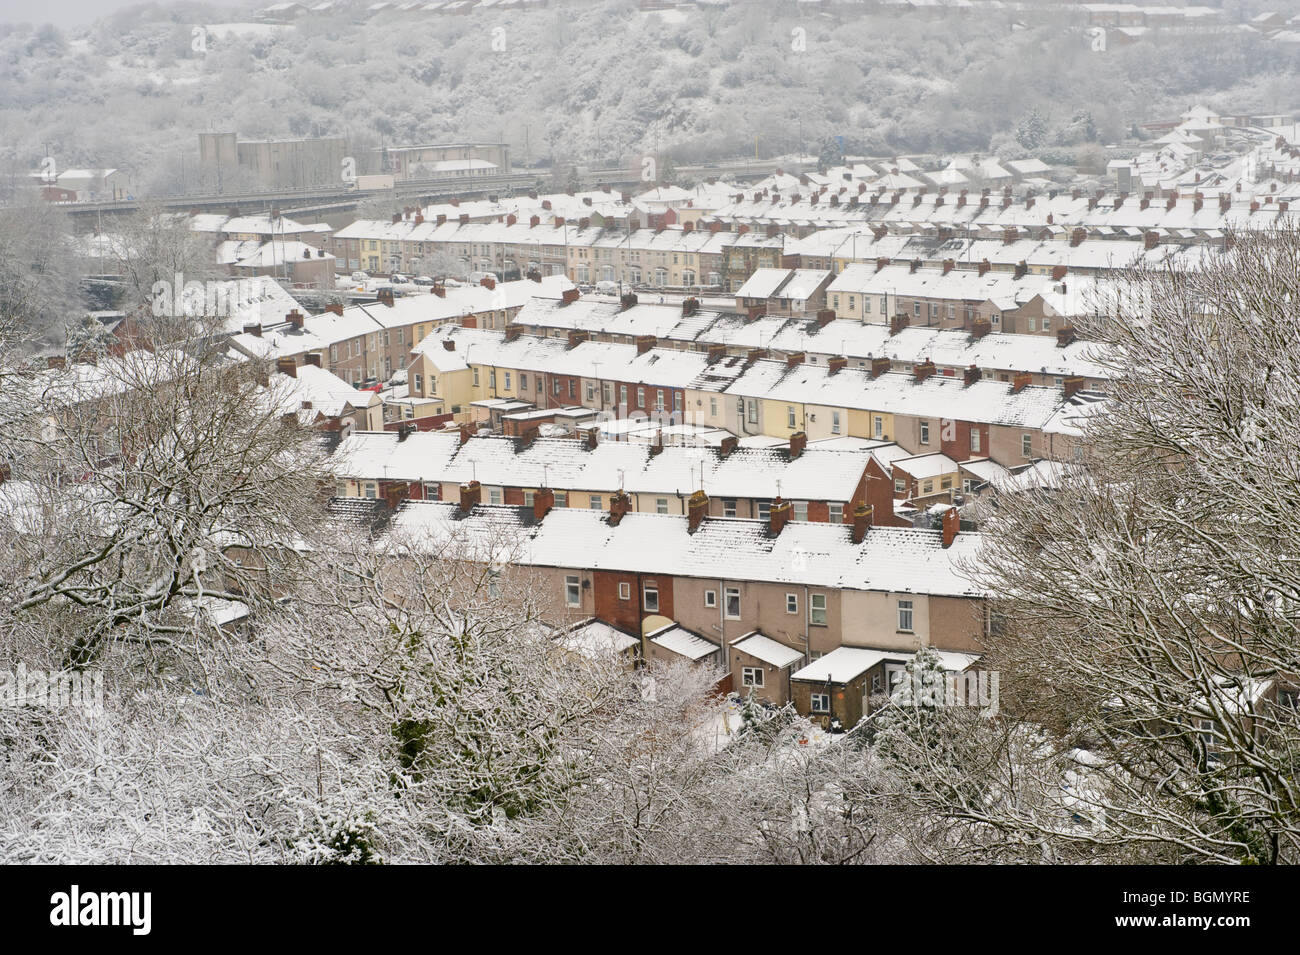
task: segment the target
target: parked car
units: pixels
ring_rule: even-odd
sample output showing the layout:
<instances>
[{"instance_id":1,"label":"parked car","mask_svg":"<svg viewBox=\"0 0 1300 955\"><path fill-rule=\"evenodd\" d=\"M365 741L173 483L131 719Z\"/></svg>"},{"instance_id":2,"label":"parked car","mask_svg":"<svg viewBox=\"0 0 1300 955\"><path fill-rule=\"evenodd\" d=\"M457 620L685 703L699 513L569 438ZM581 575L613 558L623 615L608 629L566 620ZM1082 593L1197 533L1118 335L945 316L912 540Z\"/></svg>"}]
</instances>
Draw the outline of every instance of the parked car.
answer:
<instances>
[{"instance_id":1,"label":"parked car","mask_svg":"<svg viewBox=\"0 0 1300 955\"><path fill-rule=\"evenodd\" d=\"M350 278L351 282L358 284L365 284L369 279L369 275L364 271L358 271L352 271Z\"/></svg>"},{"instance_id":2,"label":"parked car","mask_svg":"<svg viewBox=\"0 0 1300 955\"><path fill-rule=\"evenodd\" d=\"M407 284L411 281L405 276L400 273L393 273L390 278L390 281L394 284Z\"/></svg>"},{"instance_id":3,"label":"parked car","mask_svg":"<svg viewBox=\"0 0 1300 955\"><path fill-rule=\"evenodd\" d=\"M416 276L412 281L415 285L423 287L432 287L435 283L433 278L426 276Z\"/></svg>"},{"instance_id":4,"label":"parked car","mask_svg":"<svg viewBox=\"0 0 1300 955\"><path fill-rule=\"evenodd\" d=\"M598 293L604 295L617 295L619 290L619 284L613 281L607 280L603 280L596 283L595 290Z\"/></svg>"}]
</instances>

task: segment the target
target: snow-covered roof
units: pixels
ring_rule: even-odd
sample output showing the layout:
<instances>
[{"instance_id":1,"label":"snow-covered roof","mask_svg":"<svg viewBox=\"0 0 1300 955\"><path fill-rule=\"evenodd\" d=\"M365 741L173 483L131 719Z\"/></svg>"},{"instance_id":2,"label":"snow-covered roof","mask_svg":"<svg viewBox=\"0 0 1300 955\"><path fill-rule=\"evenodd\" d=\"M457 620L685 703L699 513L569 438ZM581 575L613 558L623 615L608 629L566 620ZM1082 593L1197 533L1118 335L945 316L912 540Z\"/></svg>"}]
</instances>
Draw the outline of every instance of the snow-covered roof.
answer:
<instances>
[{"instance_id":1,"label":"snow-covered roof","mask_svg":"<svg viewBox=\"0 0 1300 955\"><path fill-rule=\"evenodd\" d=\"M654 644L693 661L704 659L719 650L719 645L675 623L645 636Z\"/></svg>"},{"instance_id":2,"label":"snow-covered roof","mask_svg":"<svg viewBox=\"0 0 1300 955\"><path fill-rule=\"evenodd\" d=\"M803 652L789 647L770 638L757 631L753 631L731 642L732 647L773 666L780 668L785 668L803 659Z\"/></svg>"}]
</instances>

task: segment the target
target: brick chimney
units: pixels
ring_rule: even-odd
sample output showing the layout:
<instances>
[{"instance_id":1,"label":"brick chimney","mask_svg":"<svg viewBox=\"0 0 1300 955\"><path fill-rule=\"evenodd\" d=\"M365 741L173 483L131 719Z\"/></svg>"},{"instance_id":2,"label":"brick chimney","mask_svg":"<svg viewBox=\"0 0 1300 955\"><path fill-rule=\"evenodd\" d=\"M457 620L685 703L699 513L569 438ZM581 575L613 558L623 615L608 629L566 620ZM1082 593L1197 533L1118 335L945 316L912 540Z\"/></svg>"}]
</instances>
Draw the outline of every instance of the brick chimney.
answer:
<instances>
[{"instance_id":1,"label":"brick chimney","mask_svg":"<svg viewBox=\"0 0 1300 955\"><path fill-rule=\"evenodd\" d=\"M641 335L635 337L635 343L638 355L645 354L654 348L657 340L654 335Z\"/></svg>"},{"instance_id":2,"label":"brick chimney","mask_svg":"<svg viewBox=\"0 0 1300 955\"><path fill-rule=\"evenodd\" d=\"M1151 250L1158 246L1160 239L1159 234L1154 231L1148 231L1144 233L1144 249Z\"/></svg>"},{"instance_id":3,"label":"brick chimney","mask_svg":"<svg viewBox=\"0 0 1300 955\"><path fill-rule=\"evenodd\" d=\"M953 259L945 259L942 263L942 273L945 275L952 271L955 266L955 263Z\"/></svg>"},{"instance_id":4,"label":"brick chimney","mask_svg":"<svg viewBox=\"0 0 1300 955\"><path fill-rule=\"evenodd\" d=\"M547 515L554 505L554 493L552 489L548 488L540 488L533 494L533 516L535 521L541 521Z\"/></svg>"},{"instance_id":5,"label":"brick chimney","mask_svg":"<svg viewBox=\"0 0 1300 955\"><path fill-rule=\"evenodd\" d=\"M725 460L738 446L738 438L734 435L729 435L720 441L718 448L719 459Z\"/></svg>"},{"instance_id":6,"label":"brick chimney","mask_svg":"<svg viewBox=\"0 0 1300 955\"><path fill-rule=\"evenodd\" d=\"M1051 280L1055 282L1065 278L1068 272L1068 267L1064 265L1057 265L1052 267L1051 276Z\"/></svg>"},{"instance_id":7,"label":"brick chimney","mask_svg":"<svg viewBox=\"0 0 1300 955\"><path fill-rule=\"evenodd\" d=\"M1006 226L1003 231L1003 240L1004 244L1011 244L1018 240L1018 229L1014 226Z\"/></svg>"},{"instance_id":8,"label":"brick chimney","mask_svg":"<svg viewBox=\"0 0 1300 955\"><path fill-rule=\"evenodd\" d=\"M459 486L459 510L463 513L468 513L481 502L481 485L477 480L473 480Z\"/></svg>"},{"instance_id":9,"label":"brick chimney","mask_svg":"<svg viewBox=\"0 0 1300 955\"><path fill-rule=\"evenodd\" d=\"M798 459L807 447L807 433L801 430L791 434L789 440L788 459L792 461Z\"/></svg>"},{"instance_id":10,"label":"brick chimney","mask_svg":"<svg viewBox=\"0 0 1300 955\"><path fill-rule=\"evenodd\" d=\"M883 269L890 264L890 258L878 257L876 260L876 268L877 272Z\"/></svg>"},{"instance_id":11,"label":"brick chimney","mask_svg":"<svg viewBox=\"0 0 1300 955\"><path fill-rule=\"evenodd\" d=\"M251 323L247 324L244 324L242 328L243 333L261 338L262 334L262 327L260 323Z\"/></svg>"},{"instance_id":12,"label":"brick chimney","mask_svg":"<svg viewBox=\"0 0 1300 955\"><path fill-rule=\"evenodd\" d=\"M768 530L771 537L779 536L791 517L792 509L791 503L778 497L772 501L769 513Z\"/></svg>"},{"instance_id":13,"label":"brick chimney","mask_svg":"<svg viewBox=\"0 0 1300 955\"><path fill-rule=\"evenodd\" d=\"M618 526L624 516L631 510L632 504L630 497L622 491L620 491L611 498L610 512L607 521L610 526Z\"/></svg>"},{"instance_id":14,"label":"brick chimney","mask_svg":"<svg viewBox=\"0 0 1300 955\"><path fill-rule=\"evenodd\" d=\"M1081 227L1077 227L1071 231L1070 243L1071 247L1077 247L1084 241L1087 235L1086 229Z\"/></svg>"},{"instance_id":15,"label":"brick chimney","mask_svg":"<svg viewBox=\"0 0 1300 955\"><path fill-rule=\"evenodd\" d=\"M620 299L620 309L625 311L634 307L638 304L638 297L635 293L629 292L623 294Z\"/></svg>"},{"instance_id":16,"label":"brick chimney","mask_svg":"<svg viewBox=\"0 0 1300 955\"><path fill-rule=\"evenodd\" d=\"M496 280L491 276L484 276L480 281L481 286L489 290L494 290L496 286Z\"/></svg>"},{"instance_id":17,"label":"brick chimney","mask_svg":"<svg viewBox=\"0 0 1300 955\"><path fill-rule=\"evenodd\" d=\"M890 337L896 335L909 326L910 322L909 316L901 314L897 314L890 319Z\"/></svg>"},{"instance_id":18,"label":"brick chimney","mask_svg":"<svg viewBox=\"0 0 1300 955\"><path fill-rule=\"evenodd\" d=\"M600 431L599 427L592 427L582 430L582 438L584 450L589 452L595 450L599 444L600 436Z\"/></svg>"},{"instance_id":19,"label":"brick chimney","mask_svg":"<svg viewBox=\"0 0 1300 955\"><path fill-rule=\"evenodd\" d=\"M1066 347L1071 344L1076 340L1076 333L1073 325L1067 325L1057 329L1057 343L1058 347Z\"/></svg>"},{"instance_id":20,"label":"brick chimney","mask_svg":"<svg viewBox=\"0 0 1300 955\"><path fill-rule=\"evenodd\" d=\"M801 364L805 361L805 353L801 352L796 352L788 355L787 354L786 361L787 368L793 368Z\"/></svg>"},{"instance_id":21,"label":"brick chimney","mask_svg":"<svg viewBox=\"0 0 1300 955\"><path fill-rule=\"evenodd\" d=\"M933 361L928 359L915 364L913 370L914 377L917 382L921 382L936 374L937 369Z\"/></svg>"},{"instance_id":22,"label":"brick chimney","mask_svg":"<svg viewBox=\"0 0 1300 955\"><path fill-rule=\"evenodd\" d=\"M708 512L709 498L703 490L694 491L688 500L688 533L694 534L699 528Z\"/></svg>"},{"instance_id":23,"label":"brick chimney","mask_svg":"<svg viewBox=\"0 0 1300 955\"><path fill-rule=\"evenodd\" d=\"M752 363L757 360L762 359L766 359L768 356L768 351L764 348L754 348L747 351L746 362L748 363Z\"/></svg>"},{"instance_id":24,"label":"brick chimney","mask_svg":"<svg viewBox=\"0 0 1300 955\"><path fill-rule=\"evenodd\" d=\"M972 364L965 369L963 378L964 385L968 387L981 380L982 376L980 369L976 365Z\"/></svg>"},{"instance_id":25,"label":"brick chimney","mask_svg":"<svg viewBox=\"0 0 1300 955\"><path fill-rule=\"evenodd\" d=\"M870 372L873 379L877 378L884 374L889 372L892 366L891 358L885 357L878 357L871 360Z\"/></svg>"},{"instance_id":26,"label":"brick chimney","mask_svg":"<svg viewBox=\"0 0 1300 955\"><path fill-rule=\"evenodd\" d=\"M561 306L566 306L571 304L580 298L580 292L576 287L563 290L561 297Z\"/></svg>"},{"instance_id":27,"label":"brick chimney","mask_svg":"<svg viewBox=\"0 0 1300 955\"><path fill-rule=\"evenodd\" d=\"M541 221L539 216L534 215L529 218L529 229L539 226Z\"/></svg>"},{"instance_id":28,"label":"brick chimney","mask_svg":"<svg viewBox=\"0 0 1300 955\"><path fill-rule=\"evenodd\" d=\"M960 530L960 518L958 510L954 507L950 507L942 515L942 546L945 550L950 547L956 538Z\"/></svg>"},{"instance_id":29,"label":"brick chimney","mask_svg":"<svg viewBox=\"0 0 1300 955\"><path fill-rule=\"evenodd\" d=\"M706 360L708 364L713 364L723 359L726 355L726 346L721 344L710 344L708 347Z\"/></svg>"},{"instance_id":30,"label":"brick chimney","mask_svg":"<svg viewBox=\"0 0 1300 955\"><path fill-rule=\"evenodd\" d=\"M854 544L861 544L872 526L873 514L873 506L863 503L858 503L854 508L852 514L852 520L851 539Z\"/></svg>"},{"instance_id":31,"label":"brick chimney","mask_svg":"<svg viewBox=\"0 0 1300 955\"><path fill-rule=\"evenodd\" d=\"M517 340L522 334L522 328L513 322L508 324L504 331L504 336L503 341L510 342Z\"/></svg>"},{"instance_id":32,"label":"brick chimney","mask_svg":"<svg viewBox=\"0 0 1300 955\"><path fill-rule=\"evenodd\" d=\"M1080 376L1070 376L1063 379L1063 398L1067 401L1076 395L1083 388L1084 382L1084 378Z\"/></svg>"},{"instance_id":33,"label":"brick chimney","mask_svg":"<svg viewBox=\"0 0 1300 955\"><path fill-rule=\"evenodd\" d=\"M827 359L828 376L833 376L847 367L848 363L847 357L841 356L832 356Z\"/></svg>"},{"instance_id":34,"label":"brick chimney","mask_svg":"<svg viewBox=\"0 0 1300 955\"><path fill-rule=\"evenodd\" d=\"M322 358L321 354L316 352L308 352L304 354L304 364L314 366L318 368L323 367Z\"/></svg>"},{"instance_id":35,"label":"brick chimney","mask_svg":"<svg viewBox=\"0 0 1300 955\"><path fill-rule=\"evenodd\" d=\"M832 309L821 309L817 311L816 321L818 328L824 328L836 319L836 312Z\"/></svg>"},{"instance_id":36,"label":"brick chimney","mask_svg":"<svg viewBox=\"0 0 1300 955\"><path fill-rule=\"evenodd\" d=\"M286 321L295 328L300 330L304 327L305 317L301 311L295 308L286 314Z\"/></svg>"},{"instance_id":37,"label":"brick chimney","mask_svg":"<svg viewBox=\"0 0 1300 955\"><path fill-rule=\"evenodd\" d=\"M1028 373L1018 373L1013 376L1011 392L1015 394L1019 392L1032 383L1032 375Z\"/></svg>"},{"instance_id":38,"label":"brick chimney","mask_svg":"<svg viewBox=\"0 0 1300 955\"><path fill-rule=\"evenodd\" d=\"M977 318L973 320L970 331L972 339L980 339L991 333L992 327L991 321L986 318Z\"/></svg>"},{"instance_id":39,"label":"brick chimney","mask_svg":"<svg viewBox=\"0 0 1300 955\"><path fill-rule=\"evenodd\" d=\"M456 344L454 339L443 339L443 345L444 349L448 351L456 351Z\"/></svg>"},{"instance_id":40,"label":"brick chimney","mask_svg":"<svg viewBox=\"0 0 1300 955\"><path fill-rule=\"evenodd\" d=\"M681 306L682 316L687 317L692 316L698 313L700 304L698 299L694 297L683 299Z\"/></svg>"},{"instance_id":41,"label":"brick chimney","mask_svg":"<svg viewBox=\"0 0 1300 955\"><path fill-rule=\"evenodd\" d=\"M276 364L276 372L282 374L296 378L297 376L297 367L293 357L282 357L277 359Z\"/></svg>"},{"instance_id":42,"label":"brick chimney","mask_svg":"<svg viewBox=\"0 0 1300 955\"><path fill-rule=\"evenodd\" d=\"M474 433L474 429L472 425L467 423L463 423L459 425L459 445L462 446L469 442Z\"/></svg>"},{"instance_id":43,"label":"brick chimney","mask_svg":"<svg viewBox=\"0 0 1300 955\"><path fill-rule=\"evenodd\" d=\"M341 317L343 315L344 307L341 303L333 303L326 306L325 311L326 311Z\"/></svg>"}]
</instances>

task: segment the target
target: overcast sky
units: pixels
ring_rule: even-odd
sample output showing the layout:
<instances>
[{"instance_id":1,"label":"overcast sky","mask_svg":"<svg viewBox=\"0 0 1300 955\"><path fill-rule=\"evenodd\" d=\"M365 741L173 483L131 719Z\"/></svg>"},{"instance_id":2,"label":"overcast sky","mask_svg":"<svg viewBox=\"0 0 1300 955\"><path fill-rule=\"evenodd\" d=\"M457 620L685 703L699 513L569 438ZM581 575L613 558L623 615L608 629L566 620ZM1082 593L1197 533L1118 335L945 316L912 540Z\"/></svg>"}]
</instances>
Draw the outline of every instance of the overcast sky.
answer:
<instances>
[{"instance_id":1,"label":"overcast sky","mask_svg":"<svg viewBox=\"0 0 1300 955\"><path fill-rule=\"evenodd\" d=\"M30 0L0 0L0 22L23 22L40 23L51 22L61 27L83 25L118 9L139 4L142 0L41 0L37 2ZM214 4L233 5L238 0L211 0Z\"/></svg>"}]
</instances>

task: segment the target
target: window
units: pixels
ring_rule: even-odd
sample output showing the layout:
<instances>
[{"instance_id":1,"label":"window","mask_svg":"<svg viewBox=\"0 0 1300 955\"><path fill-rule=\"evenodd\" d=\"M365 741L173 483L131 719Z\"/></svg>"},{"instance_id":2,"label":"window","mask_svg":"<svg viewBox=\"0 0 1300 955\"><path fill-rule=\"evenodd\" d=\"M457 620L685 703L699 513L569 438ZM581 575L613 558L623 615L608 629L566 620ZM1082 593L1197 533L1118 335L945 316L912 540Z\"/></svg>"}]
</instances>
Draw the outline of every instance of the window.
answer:
<instances>
[{"instance_id":1,"label":"window","mask_svg":"<svg viewBox=\"0 0 1300 955\"><path fill-rule=\"evenodd\" d=\"M724 592L725 604L724 611L726 619L740 619L741 614L740 595L739 589L735 588L726 588Z\"/></svg>"},{"instance_id":2,"label":"window","mask_svg":"<svg viewBox=\"0 0 1300 955\"><path fill-rule=\"evenodd\" d=\"M832 414L831 433L837 435L841 433L841 413L838 411L833 411Z\"/></svg>"},{"instance_id":3,"label":"window","mask_svg":"<svg viewBox=\"0 0 1300 955\"><path fill-rule=\"evenodd\" d=\"M808 502L804 501L796 501L792 503L792 516L795 521L808 521Z\"/></svg>"},{"instance_id":4,"label":"window","mask_svg":"<svg viewBox=\"0 0 1300 955\"><path fill-rule=\"evenodd\" d=\"M656 514L665 514L669 513L668 506L668 498L656 498Z\"/></svg>"},{"instance_id":5,"label":"window","mask_svg":"<svg viewBox=\"0 0 1300 955\"><path fill-rule=\"evenodd\" d=\"M913 600L899 600L897 605L898 609L898 631L909 633L913 631Z\"/></svg>"},{"instance_id":6,"label":"window","mask_svg":"<svg viewBox=\"0 0 1300 955\"><path fill-rule=\"evenodd\" d=\"M525 391L528 387L528 376L524 373L520 373L520 389Z\"/></svg>"},{"instance_id":7,"label":"window","mask_svg":"<svg viewBox=\"0 0 1300 955\"><path fill-rule=\"evenodd\" d=\"M553 381L553 394L557 396L561 395L562 382L557 377Z\"/></svg>"},{"instance_id":8,"label":"window","mask_svg":"<svg viewBox=\"0 0 1300 955\"><path fill-rule=\"evenodd\" d=\"M625 601L630 600L630 582L620 582L618 586L618 591L619 599Z\"/></svg>"},{"instance_id":9,"label":"window","mask_svg":"<svg viewBox=\"0 0 1300 955\"><path fill-rule=\"evenodd\" d=\"M555 506L560 507L567 507L567 491L554 491Z\"/></svg>"},{"instance_id":10,"label":"window","mask_svg":"<svg viewBox=\"0 0 1300 955\"><path fill-rule=\"evenodd\" d=\"M825 594L810 594L809 620L810 624L820 626L825 626L827 622L827 598Z\"/></svg>"},{"instance_id":11,"label":"window","mask_svg":"<svg viewBox=\"0 0 1300 955\"><path fill-rule=\"evenodd\" d=\"M704 593L704 604L706 608L715 608L717 605L717 594L715 590L706 590Z\"/></svg>"},{"instance_id":12,"label":"window","mask_svg":"<svg viewBox=\"0 0 1300 955\"><path fill-rule=\"evenodd\" d=\"M577 383L575 379L570 379L568 385L568 395L571 400L576 399L577 395Z\"/></svg>"},{"instance_id":13,"label":"window","mask_svg":"<svg viewBox=\"0 0 1300 955\"><path fill-rule=\"evenodd\" d=\"M878 439L883 438L883 418L880 416L873 416L873 436Z\"/></svg>"},{"instance_id":14,"label":"window","mask_svg":"<svg viewBox=\"0 0 1300 955\"><path fill-rule=\"evenodd\" d=\"M1022 435L1022 456L1029 459L1032 455L1032 434L1027 433Z\"/></svg>"},{"instance_id":15,"label":"window","mask_svg":"<svg viewBox=\"0 0 1300 955\"><path fill-rule=\"evenodd\" d=\"M920 443L928 445L930 441L930 431L929 422L925 420L919 421L920 435Z\"/></svg>"},{"instance_id":16,"label":"window","mask_svg":"<svg viewBox=\"0 0 1300 955\"><path fill-rule=\"evenodd\" d=\"M770 519L770 513L771 505L769 501L759 501L757 504L757 515L759 519L766 521Z\"/></svg>"},{"instance_id":17,"label":"window","mask_svg":"<svg viewBox=\"0 0 1300 955\"><path fill-rule=\"evenodd\" d=\"M717 397L710 397L709 402L711 418L716 418L718 413L717 402Z\"/></svg>"},{"instance_id":18,"label":"window","mask_svg":"<svg viewBox=\"0 0 1300 955\"><path fill-rule=\"evenodd\" d=\"M565 577L565 595L566 605L570 607L577 607L581 606L580 585L579 577L571 575Z\"/></svg>"},{"instance_id":19,"label":"window","mask_svg":"<svg viewBox=\"0 0 1300 955\"><path fill-rule=\"evenodd\" d=\"M929 479L923 482L923 488L922 486L923 493L927 494L932 493L934 488L933 479Z\"/></svg>"},{"instance_id":20,"label":"window","mask_svg":"<svg viewBox=\"0 0 1300 955\"><path fill-rule=\"evenodd\" d=\"M758 414L758 406L756 400L748 400L747 415L748 423L753 424L757 424Z\"/></svg>"},{"instance_id":21,"label":"window","mask_svg":"<svg viewBox=\"0 0 1300 955\"><path fill-rule=\"evenodd\" d=\"M792 406L787 406L787 421L788 427L792 429L796 427L796 417L795 408Z\"/></svg>"},{"instance_id":22,"label":"window","mask_svg":"<svg viewBox=\"0 0 1300 955\"><path fill-rule=\"evenodd\" d=\"M524 491L524 505L531 508L534 504L535 496L535 492L531 491Z\"/></svg>"},{"instance_id":23,"label":"window","mask_svg":"<svg viewBox=\"0 0 1300 955\"><path fill-rule=\"evenodd\" d=\"M894 484L895 495L902 495L906 493L906 482L904 478L896 478Z\"/></svg>"},{"instance_id":24,"label":"window","mask_svg":"<svg viewBox=\"0 0 1300 955\"><path fill-rule=\"evenodd\" d=\"M603 501L601 495L590 495L589 500L589 509L594 510L603 510Z\"/></svg>"},{"instance_id":25,"label":"window","mask_svg":"<svg viewBox=\"0 0 1300 955\"><path fill-rule=\"evenodd\" d=\"M637 408L645 408L645 391L644 387L637 387Z\"/></svg>"},{"instance_id":26,"label":"window","mask_svg":"<svg viewBox=\"0 0 1300 955\"><path fill-rule=\"evenodd\" d=\"M843 505L839 503L832 503L828 505L829 522L833 523L843 523Z\"/></svg>"},{"instance_id":27,"label":"window","mask_svg":"<svg viewBox=\"0 0 1300 955\"><path fill-rule=\"evenodd\" d=\"M659 612L659 595L656 583L647 582L644 586L643 605L646 612L655 613Z\"/></svg>"},{"instance_id":28,"label":"window","mask_svg":"<svg viewBox=\"0 0 1300 955\"><path fill-rule=\"evenodd\" d=\"M421 374L415 373L413 380L415 393L419 395L423 395L423 379Z\"/></svg>"},{"instance_id":29,"label":"window","mask_svg":"<svg viewBox=\"0 0 1300 955\"><path fill-rule=\"evenodd\" d=\"M619 385L619 404L626 408L628 401L628 390L626 385Z\"/></svg>"},{"instance_id":30,"label":"window","mask_svg":"<svg viewBox=\"0 0 1300 955\"><path fill-rule=\"evenodd\" d=\"M480 376L478 367L473 367L473 386L478 387L480 383Z\"/></svg>"},{"instance_id":31,"label":"window","mask_svg":"<svg viewBox=\"0 0 1300 955\"><path fill-rule=\"evenodd\" d=\"M511 373L507 370L504 374L504 387L506 390L510 390L512 386L511 379Z\"/></svg>"},{"instance_id":32,"label":"window","mask_svg":"<svg viewBox=\"0 0 1300 955\"><path fill-rule=\"evenodd\" d=\"M940 485L940 490L949 490L952 486L952 479L951 475L946 475L941 478Z\"/></svg>"},{"instance_id":33,"label":"window","mask_svg":"<svg viewBox=\"0 0 1300 955\"><path fill-rule=\"evenodd\" d=\"M489 490L489 503L493 505L500 505L502 502L502 491L500 487L491 487Z\"/></svg>"},{"instance_id":34,"label":"window","mask_svg":"<svg viewBox=\"0 0 1300 955\"><path fill-rule=\"evenodd\" d=\"M365 497L369 499L375 499L377 496L377 490L376 485L372 482L365 484Z\"/></svg>"},{"instance_id":35,"label":"window","mask_svg":"<svg viewBox=\"0 0 1300 955\"><path fill-rule=\"evenodd\" d=\"M815 692L810 695L810 709L813 714L828 714L830 711L830 696L826 693Z\"/></svg>"},{"instance_id":36,"label":"window","mask_svg":"<svg viewBox=\"0 0 1300 955\"><path fill-rule=\"evenodd\" d=\"M338 362L338 348L337 344L330 345L330 357L331 363Z\"/></svg>"},{"instance_id":37,"label":"window","mask_svg":"<svg viewBox=\"0 0 1300 955\"><path fill-rule=\"evenodd\" d=\"M762 688L764 685L764 669L761 667L742 667L742 686Z\"/></svg>"},{"instance_id":38,"label":"window","mask_svg":"<svg viewBox=\"0 0 1300 955\"><path fill-rule=\"evenodd\" d=\"M658 411L662 412L665 408L665 399L663 389L656 389L656 399L655 406Z\"/></svg>"},{"instance_id":39,"label":"window","mask_svg":"<svg viewBox=\"0 0 1300 955\"><path fill-rule=\"evenodd\" d=\"M789 593L786 596L786 612L789 614L798 614L798 595Z\"/></svg>"},{"instance_id":40,"label":"window","mask_svg":"<svg viewBox=\"0 0 1300 955\"><path fill-rule=\"evenodd\" d=\"M723 517L737 517L737 503L736 499L723 499Z\"/></svg>"},{"instance_id":41,"label":"window","mask_svg":"<svg viewBox=\"0 0 1300 955\"><path fill-rule=\"evenodd\" d=\"M975 453L979 453L981 446L981 433L978 428L972 427L970 434L970 450Z\"/></svg>"}]
</instances>

